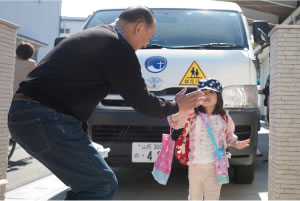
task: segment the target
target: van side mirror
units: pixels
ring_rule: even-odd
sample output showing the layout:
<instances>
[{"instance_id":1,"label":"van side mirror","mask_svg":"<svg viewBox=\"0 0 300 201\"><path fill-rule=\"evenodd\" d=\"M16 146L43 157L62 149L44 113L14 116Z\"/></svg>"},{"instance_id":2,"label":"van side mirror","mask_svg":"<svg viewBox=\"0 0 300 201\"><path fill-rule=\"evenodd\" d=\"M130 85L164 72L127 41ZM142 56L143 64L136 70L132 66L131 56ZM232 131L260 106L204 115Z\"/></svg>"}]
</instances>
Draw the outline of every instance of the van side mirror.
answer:
<instances>
[{"instance_id":1,"label":"van side mirror","mask_svg":"<svg viewBox=\"0 0 300 201\"><path fill-rule=\"evenodd\" d=\"M67 37L57 37L56 39L55 37L54 47L57 46L58 43L62 41L62 40L66 38Z\"/></svg>"},{"instance_id":2,"label":"van side mirror","mask_svg":"<svg viewBox=\"0 0 300 201\"><path fill-rule=\"evenodd\" d=\"M268 36L269 31L271 30L267 22L268 21L260 20L255 20L257 21L253 21L252 28L253 26L253 31L254 41L260 45L264 45L265 43L269 43L270 41L269 37Z\"/></svg>"}]
</instances>

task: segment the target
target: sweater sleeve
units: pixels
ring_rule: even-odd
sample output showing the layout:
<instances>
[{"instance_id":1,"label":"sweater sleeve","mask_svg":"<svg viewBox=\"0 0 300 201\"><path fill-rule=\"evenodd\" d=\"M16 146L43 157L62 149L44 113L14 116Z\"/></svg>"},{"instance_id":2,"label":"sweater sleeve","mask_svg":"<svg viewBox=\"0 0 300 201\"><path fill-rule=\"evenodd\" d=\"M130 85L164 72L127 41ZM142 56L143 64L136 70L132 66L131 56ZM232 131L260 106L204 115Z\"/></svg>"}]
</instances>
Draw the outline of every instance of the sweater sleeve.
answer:
<instances>
[{"instance_id":1,"label":"sweater sleeve","mask_svg":"<svg viewBox=\"0 0 300 201\"><path fill-rule=\"evenodd\" d=\"M195 113L193 112L187 112L185 113L178 113L168 116L167 119L171 128L173 128L177 130L178 129L184 128L185 125L188 119L189 118L191 117L192 119L195 115Z\"/></svg>"},{"instance_id":2,"label":"sweater sleeve","mask_svg":"<svg viewBox=\"0 0 300 201\"><path fill-rule=\"evenodd\" d=\"M225 130L226 136L226 142L228 146L235 145L235 143L236 143L238 139L236 135L234 133L235 129L235 125L233 121L229 115L227 113L228 119L226 126L226 132Z\"/></svg>"},{"instance_id":3,"label":"sweater sleeve","mask_svg":"<svg viewBox=\"0 0 300 201\"><path fill-rule=\"evenodd\" d=\"M142 76L141 69L138 59L133 49L128 47L124 47L122 45L118 45L114 52L108 51L103 59L103 60L108 61L102 69L104 75L112 88L122 96L127 104L133 107L136 111L146 115L158 118L163 118L178 112L179 110L177 103L173 100L169 101L162 98L158 98L152 93L148 91L144 80Z\"/></svg>"}]
</instances>

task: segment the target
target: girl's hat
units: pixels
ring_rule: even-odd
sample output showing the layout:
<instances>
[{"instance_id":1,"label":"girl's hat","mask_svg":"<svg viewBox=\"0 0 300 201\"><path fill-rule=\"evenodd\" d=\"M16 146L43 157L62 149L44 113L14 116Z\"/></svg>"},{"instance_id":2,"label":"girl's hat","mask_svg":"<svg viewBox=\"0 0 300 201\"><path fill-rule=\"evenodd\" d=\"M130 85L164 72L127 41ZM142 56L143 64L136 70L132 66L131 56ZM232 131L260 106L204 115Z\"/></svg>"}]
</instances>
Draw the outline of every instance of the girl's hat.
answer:
<instances>
[{"instance_id":1,"label":"girl's hat","mask_svg":"<svg viewBox=\"0 0 300 201\"><path fill-rule=\"evenodd\" d=\"M221 93L222 91L222 87L221 83L217 80L213 78L204 78L206 79L199 80L197 87L198 90L209 89L214 91L217 92Z\"/></svg>"}]
</instances>

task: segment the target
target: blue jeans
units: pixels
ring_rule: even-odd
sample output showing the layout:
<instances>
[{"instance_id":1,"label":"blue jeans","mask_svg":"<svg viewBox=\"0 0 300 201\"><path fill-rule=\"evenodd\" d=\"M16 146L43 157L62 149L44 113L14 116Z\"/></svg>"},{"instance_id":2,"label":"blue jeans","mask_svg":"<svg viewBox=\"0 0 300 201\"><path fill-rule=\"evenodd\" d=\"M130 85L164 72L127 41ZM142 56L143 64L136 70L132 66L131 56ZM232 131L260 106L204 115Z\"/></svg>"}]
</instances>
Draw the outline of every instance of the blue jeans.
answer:
<instances>
[{"instance_id":1,"label":"blue jeans","mask_svg":"<svg viewBox=\"0 0 300 201\"><path fill-rule=\"evenodd\" d=\"M12 102L8 117L8 124L9 130L13 138L31 155L37 159L51 171L71 189L67 193L66 199L77 200L107 200L112 199L117 187L117 179L111 168L107 164L91 143L86 132L82 128L82 122L72 116L61 113L44 105L28 101L16 100Z\"/></svg>"}]
</instances>

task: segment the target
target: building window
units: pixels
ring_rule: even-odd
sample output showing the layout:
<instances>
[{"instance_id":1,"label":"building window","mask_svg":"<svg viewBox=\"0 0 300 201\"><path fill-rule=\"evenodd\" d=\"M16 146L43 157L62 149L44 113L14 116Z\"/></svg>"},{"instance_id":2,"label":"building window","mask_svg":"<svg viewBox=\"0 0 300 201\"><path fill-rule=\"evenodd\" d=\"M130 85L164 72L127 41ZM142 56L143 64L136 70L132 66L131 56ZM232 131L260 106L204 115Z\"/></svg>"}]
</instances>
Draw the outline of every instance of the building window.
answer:
<instances>
[{"instance_id":1,"label":"building window","mask_svg":"<svg viewBox=\"0 0 300 201\"><path fill-rule=\"evenodd\" d=\"M60 33L63 33L70 34L70 29L68 28L63 29L65 28L61 28L60 31Z\"/></svg>"}]
</instances>

